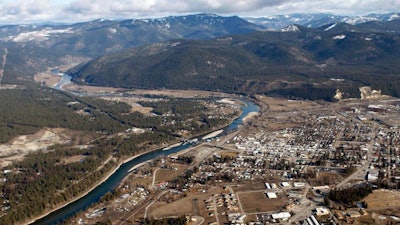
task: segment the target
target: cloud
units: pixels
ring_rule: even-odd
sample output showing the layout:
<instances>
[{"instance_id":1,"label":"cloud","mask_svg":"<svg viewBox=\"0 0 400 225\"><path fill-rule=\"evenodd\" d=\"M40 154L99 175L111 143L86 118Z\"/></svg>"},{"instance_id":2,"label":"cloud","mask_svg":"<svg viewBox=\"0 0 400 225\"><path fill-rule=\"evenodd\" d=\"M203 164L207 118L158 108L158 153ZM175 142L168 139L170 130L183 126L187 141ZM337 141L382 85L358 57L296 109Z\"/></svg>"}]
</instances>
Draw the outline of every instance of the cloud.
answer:
<instances>
[{"instance_id":1,"label":"cloud","mask_svg":"<svg viewBox=\"0 0 400 225\"><path fill-rule=\"evenodd\" d=\"M386 1L378 0L308 0L304 1L300 0L295 0L293 1L289 1L279 5L276 9L270 8L270 12L275 12L274 14L281 12L291 13L292 12L323 13L328 13L346 15L363 15L376 12L379 13L393 12L393 10L400 10L400 1L396 0L384 0Z\"/></svg>"},{"instance_id":2,"label":"cloud","mask_svg":"<svg viewBox=\"0 0 400 225\"><path fill-rule=\"evenodd\" d=\"M66 7L64 9L65 11L70 13L73 14L81 14L90 13L94 11L95 6L92 2L88 1L75 1L71 3Z\"/></svg>"},{"instance_id":3,"label":"cloud","mask_svg":"<svg viewBox=\"0 0 400 225\"><path fill-rule=\"evenodd\" d=\"M266 9L286 3L290 3L292 0L220 0L199 0L195 1L181 0L121 0L117 1L99 0L74 0L67 5L64 9L66 12L77 15L79 17L116 17L129 16L133 17L137 16L142 17L154 17L168 15L200 13L233 14L237 15L241 13L250 13L255 10Z\"/></svg>"},{"instance_id":4,"label":"cloud","mask_svg":"<svg viewBox=\"0 0 400 225\"><path fill-rule=\"evenodd\" d=\"M144 18L197 13L214 13L224 15L255 16L265 16L298 12L299 13L318 13L318 12L349 15L361 14L390 12L396 9L400 9L400 1L396 0L285 0L2 0L0 3L0 23L24 22L49 21L62 21L73 22L103 18L117 19L126 18Z\"/></svg>"},{"instance_id":5,"label":"cloud","mask_svg":"<svg viewBox=\"0 0 400 225\"><path fill-rule=\"evenodd\" d=\"M33 22L49 20L55 18L57 14L56 13L54 5L51 1L47 0L17 0L9 1L5 0L4 2L0 3L0 22L12 23L21 22Z\"/></svg>"}]
</instances>

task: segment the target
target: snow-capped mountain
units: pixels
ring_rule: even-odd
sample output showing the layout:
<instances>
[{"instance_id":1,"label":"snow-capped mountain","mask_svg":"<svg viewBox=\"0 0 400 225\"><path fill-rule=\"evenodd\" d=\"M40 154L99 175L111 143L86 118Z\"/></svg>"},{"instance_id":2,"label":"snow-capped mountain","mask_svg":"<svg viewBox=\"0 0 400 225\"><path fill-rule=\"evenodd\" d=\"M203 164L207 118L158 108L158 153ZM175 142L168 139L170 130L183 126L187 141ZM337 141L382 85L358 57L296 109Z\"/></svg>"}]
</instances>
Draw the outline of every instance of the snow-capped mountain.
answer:
<instances>
[{"instance_id":1,"label":"snow-capped mountain","mask_svg":"<svg viewBox=\"0 0 400 225\"><path fill-rule=\"evenodd\" d=\"M103 19L73 24L25 25L14 25L0 26L0 49L9 49L9 56L16 58L14 69L16 73L34 72L36 70L44 69L52 65L59 65L61 60L65 61L67 56L95 58L105 54L114 53L140 46L178 39L200 39L204 40L222 37L228 37L239 34L248 34L257 32L253 35L264 33L255 31L268 31L274 24L274 32L284 31L281 38L289 37L295 33L306 33L314 27L318 27L315 32L323 32L333 35L330 39L342 34L351 37L350 33L354 31L363 32L377 32L396 33L400 32L399 14L372 15L354 18L324 14L297 14L250 20L259 24L252 23L237 16L225 17L212 14L201 14L150 19L132 19L115 21ZM348 23L357 23L363 21L370 21L356 26ZM319 38L318 34L315 38Z\"/></svg>"},{"instance_id":2,"label":"snow-capped mountain","mask_svg":"<svg viewBox=\"0 0 400 225\"><path fill-rule=\"evenodd\" d=\"M257 25L235 16L225 17L212 14L197 14L195 15L179 16L151 19L138 19L116 20L99 19L92 21L73 24L56 24L52 23L46 24L8 25L4 26L0 26L0 50L9 49L8 57L16 59L15 63L11 67L14 74L29 74L44 70L49 67L62 64L70 60L71 57L86 58L94 58L105 54L118 52L124 50L144 45L163 42L175 39L210 39L230 35L251 33L255 31L264 30L263 26ZM8 60L9 64L14 61Z\"/></svg>"},{"instance_id":3,"label":"snow-capped mountain","mask_svg":"<svg viewBox=\"0 0 400 225\"><path fill-rule=\"evenodd\" d=\"M129 40L132 46L151 43L158 41L163 41L175 38L190 38L199 39L210 38L233 34L242 34L259 30L263 30L262 26L250 23L245 20L235 16L229 17L224 17L212 14L195 14L197 15L179 16L174 16L162 18L150 19L132 19L120 21L115 21L103 19L69 25L22 25L6 26L0 27L0 41L24 42L35 41L47 41L51 39L72 37L81 38L87 38L87 36L100 36L107 39L122 39Z\"/></svg>"},{"instance_id":4,"label":"snow-capped mountain","mask_svg":"<svg viewBox=\"0 0 400 225\"><path fill-rule=\"evenodd\" d=\"M386 22L398 19L400 19L400 13L376 14L371 14L364 16L345 16L329 14L301 14L297 13L295 14L281 15L271 16L259 18L245 18L250 22L264 26L269 29L274 30L279 30L286 27L290 25L296 24L311 28L317 28L325 25L332 24L339 22L347 23L353 25L360 24L373 21L382 22Z\"/></svg>"},{"instance_id":5,"label":"snow-capped mountain","mask_svg":"<svg viewBox=\"0 0 400 225\"><path fill-rule=\"evenodd\" d=\"M392 21L398 19L400 19L400 13L391 13L387 14L370 14L365 16L361 16L347 17L342 20L342 22L344 22L355 25L355 24L359 24L368 22L375 21L385 22Z\"/></svg>"},{"instance_id":6,"label":"snow-capped mountain","mask_svg":"<svg viewBox=\"0 0 400 225\"><path fill-rule=\"evenodd\" d=\"M305 14L295 13L297 14L280 15L272 16L257 18L244 18L251 22L257 24L262 25L269 29L274 30L279 30L290 25L296 24L301 25L307 27L315 28L324 25L334 23L343 19L345 17L329 14Z\"/></svg>"}]
</instances>

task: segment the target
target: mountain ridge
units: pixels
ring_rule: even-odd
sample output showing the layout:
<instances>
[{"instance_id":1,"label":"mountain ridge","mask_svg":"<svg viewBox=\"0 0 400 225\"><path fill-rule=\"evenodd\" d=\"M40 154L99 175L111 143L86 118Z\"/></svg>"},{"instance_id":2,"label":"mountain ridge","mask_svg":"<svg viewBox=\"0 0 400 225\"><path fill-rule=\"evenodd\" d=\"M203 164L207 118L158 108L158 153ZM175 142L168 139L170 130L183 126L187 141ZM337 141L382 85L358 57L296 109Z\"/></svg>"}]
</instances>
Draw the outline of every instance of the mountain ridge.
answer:
<instances>
[{"instance_id":1,"label":"mountain ridge","mask_svg":"<svg viewBox=\"0 0 400 225\"><path fill-rule=\"evenodd\" d=\"M75 81L92 85L121 86L121 82L127 87L152 88L192 88L235 92L266 93L290 88L319 87L351 87L350 83L360 85L371 85L375 82L381 82L375 74L389 76L395 80L399 78L395 75L400 69L396 62L399 58L398 51L399 20L393 15L379 18L391 18L390 21L374 21L353 25L342 22L329 23L317 28L293 24L277 30L271 31L261 26L252 24L239 17L223 17L212 14L198 14L193 15L145 20L131 20L115 21L102 19L70 25L39 26L33 25L0 27L0 48L9 49L3 83L17 83L38 72L68 62L74 57L96 58L107 55L70 71ZM382 83L378 86L396 96L400 92L395 84L389 83L387 87ZM330 84L332 78L346 78L347 84ZM117 57L134 53L133 58L124 59L128 66L124 65ZM114 65L107 64L109 54L115 54L112 61ZM93 64L104 71L95 70ZM117 73L119 79L111 79ZM160 81L165 81L161 86Z\"/></svg>"},{"instance_id":2,"label":"mountain ridge","mask_svg":"<svg viewBox=\"0 0 400 225\"><path fill-rule=\"evenodd\" d=\"M51 67L69 63L71 58L94 58L106 54L113 53L139 46L176 39L207 39L234 34L242 34L264 29L260 26L252 24L238 17L225 17L209 14L197 14L194 15L147 20L130 20L115 21L103 19L69 25L9 25L0 27L0 49L9 49L7 68L4 81L11 83L28 78L32 80L32 76L37 72L44 71Z\"/></svg>"},{"instance_id":3,"label":"mountain ridge","mask_svg":"<svg viewBox=\"0 0 400 225\"><path fill-rule=\"evenodd\" d=\"M94 85L133 88L158 88L219 90L231 92L256 93L272 93L286 85L291 88L300 88L304 85L309 85L332 91L332 87L351 87L350 83L360 85L379 83L384 75L399 80L398 76L394 76L400 69L396 62L400 56L400 33L367 31L367 27L359 27L359 25L338 25L329 29L325 27L315 29L294 25L289 29L283 32L279 31L261 31L240 35L235 35L209 40L177 40L136 48L126 52L102 57L69 71L76 82ZM331 78L343 78L347 81L343 83L330 82ZM400 92L397 86L392 92L396 97ZM381 74L381 78L377 78L375 74ZM325 93L325 99L331 94ZM280 84L273 87L273 83ZM389 88L381 88L385 91ZM395 21L400 24L400 20Z\"/></svg>"},{"instance_id":4,"label":"mountain ridge","mask_svg":"<svg viewBox=\"0 0 400 225\"><path fill-rule=\"evenodd\" d=\"M281 15L277 15L265 17L257 17L253 18L249 17L245 17L247 21L257 24L262 25L268 29L275 30L279 30L290 25L296 24L311 28L317 28L326 25L340 22L349 24L353 25L357 25L362 23L373 22L387 22L398 19L400 18L400 13L392 12L394 13L376 14L370 14L363 16L349 16L337 15L325 13L316 13L312 14L304 13L297 13Z\"/></svg>"}]
</instances>

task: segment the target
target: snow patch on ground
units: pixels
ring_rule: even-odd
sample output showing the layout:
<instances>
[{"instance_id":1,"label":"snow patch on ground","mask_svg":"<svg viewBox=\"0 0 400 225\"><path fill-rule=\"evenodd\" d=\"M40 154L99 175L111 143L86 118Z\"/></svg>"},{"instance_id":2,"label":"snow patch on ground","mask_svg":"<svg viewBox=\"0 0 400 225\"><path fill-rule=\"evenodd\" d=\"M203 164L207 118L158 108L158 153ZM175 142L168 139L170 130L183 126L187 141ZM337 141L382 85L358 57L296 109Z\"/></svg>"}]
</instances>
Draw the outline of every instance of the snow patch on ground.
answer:
<instances>
[{"instance_id":1,"label":"snow patch on ground","mask_svg":"<svg viewBox=\"0 0 400 225\"><path fill-rule=\"evenodd\" d=\"M299 30L299 28L295 25L291 25L287 27L286 27L281 30L283 32L298 32Z\"/></svg>"},{"instance_id":2,"label":"snow patch on ground","mask_svg":"<svg viewBox=\"0 0 400 225\"><path fill-rule=\"evenodd\" d=\"M362 23L364 23L372 21L379 21L378 18L365 16L355 16L357 17L353 17L345 19L343 22L345 22L349 24L354 25Z\"/></svg>"},{"instance_id":3,"label":"snow patch on ground","mask_svg":"<svg viewBox=\"0 0 400 225\"><path fill-rule=\"evenodd\" d=\"M395 20L400 18L400 15L398 14L394 14L390 16L389 21Z\"/></svg>"},{"instance_id":4,"label":"snow patch on ground","mask_svg":"<svg viewBox=\"0 0 400 225\"><path fill-rule=\"evenodd\" d=\"M11 37L11 41L18 42L40 41L44 41L49 39L49 37L53 35L60 34L73 33L73 30L70 28L62 30L43 29L45 30L36 31L21 33L14 37Z\"/></svg>"},{"instance_id":5,"label":"snow patch on ground","mask_svg":"<svg viewBox=\"0 0 400 225\"><path fill-rule=\"evenodd\" d=\"M338 24L336 23L333 24L324 30L325 31L327 31L332 29Z\"/></svg>"},{"instance_id":6,"label":"snow patch on ground","mask_svg":"<svg viewBox=\"0 0 400 225\"><path fill-rule=\"evenodd\" d=\"M113 28L109 28L109 32L113 34L117 34L117 29Z\"/></svg>"},{"instance_id":7,"label":"snow patch on ground","mask_svg":"<svg viewBox=\"0 0 400 225\"><path fill-rule=\"evenodd\" d=\"M346 35L340 34L342 35L338 35L334 37L332 38L336 40L341 40L346 38Z\"/></svg>"}]
</instances>

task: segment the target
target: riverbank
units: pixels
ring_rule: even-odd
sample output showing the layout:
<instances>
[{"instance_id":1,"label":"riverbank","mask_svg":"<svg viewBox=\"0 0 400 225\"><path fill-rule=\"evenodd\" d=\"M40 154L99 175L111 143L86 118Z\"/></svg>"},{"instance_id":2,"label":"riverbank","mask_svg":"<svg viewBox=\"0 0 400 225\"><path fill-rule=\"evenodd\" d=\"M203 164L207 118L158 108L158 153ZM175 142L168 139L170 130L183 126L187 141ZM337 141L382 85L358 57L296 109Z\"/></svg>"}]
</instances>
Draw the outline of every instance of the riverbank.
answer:
<instances>
[{"instance_id":1,"label":"riverbank","mask_svg":"<svg viewBox=\"0 0 400 225\"><path fill-rule=\"evenodd\" d=\"M202 136L202 140L205 140L216 137L217 136L223 132L223 130L219 130L212 132L203 137Z\"/></svg>"},{"instance_id":2,"label":"riverbank","mask_svg":"<svg viewBox=\"0 0 400 225\"><path fill-rule=\"evenodd\" d=\"M26 224L32 224L41 219L56 211L61 209L74 202L77 201L87 195L96 188L103 183L109 179L122 165L139 157L145 154L147 154L160 149L161 147L159 146L157 147L156 147L138 154L123 160L114 167L111 171L107 173L107 175L98 182L97 182L89 189L78 196L72 199L53 209L47 211L31 220ZM137 164L133 169L143 165L144 164Z\"/></svg>"},{"instance_id":3,"label":"riverbank","mask_svg":"<svg viewBox=\"0 0 400 225\"><path fill-rule=\"evenodd\" d=\"M111 170L107 174L107 175L98 182L97 182L89 189L78 196L60 205L53 209L49 210L38 216L30 220L31 221L26 224L32 224L41 219L44 218L50 214L59 210L76 201L77 201L87 195L95 189L100 185L109 179L122 165L142 156L158 150L163 148L161 145L142 152L131 157L125 159L121 161ZM169 148L170 149L181 145L183 143L179 142L178 143L174 143L164 148ZM129 170L131 171L139 167L151 160L147 161L136 165ZM203 135L205 134L201 134L199 135Z\"/></svg>"},{"instance_id":4,"label":"riverbank","mask_svg":"<svg viewBox=\"0 0 400 225\"><path fill-rule=\"evenodd\" d=\"M107 180L112 174L116 172L123 163L122 163L118 165L106 175L103 179L96 183L89 189L83 193L76 197L72 199L53 209L49 210L38 216L33 219L29 222L26 224L32 224L41 219L58 210L65 207L70 204L80 199L91 192L92 191L97 187Z\"/></svg>"},{"instance_id":5,"label":"riverbank","mask_svg":"<svg viewBox=\"0 0 400 225\"><path fill-rule=\"evenodd\" d=\"M259 115L261 114L258 112L253 112L249 113L246 117L243 118L243 122L246 123L250 120L258 116Z\"/></svg>"},{"instance_id":6,"label":"riverbank","mask_svg":"<svg viewBox=\"0 0 400 225\"><path fill-rule=\"evenodd\" d=\"M133 167L137 168L141 163L150 161L160 155L172 154L186 149L192 147L192 145L185 145L179 146L168 151L162 151L162 148L167 146L158 146L123 160L119 161L117 166L112 170L100 181L95 183L92 188L75 198L52 210L50 210L35 218L31 223L38 224L54 224L61 220L67 219L79 211L85 209L98 200L98 196L102 196L108 192L114 190L126 176ZM242 108L242 112L237 114L232 120L225 125L197 135L198 138L208 133L223 129L225 131L229 132L238 128L239 125L243 124L243 118L247 116L251 112L258 111L259 109L257 105L251 103ZM177 142L170 144L173 145L177 143ZM153 154L152 152L158 152Z\"/></svg>"}]
</instances>

